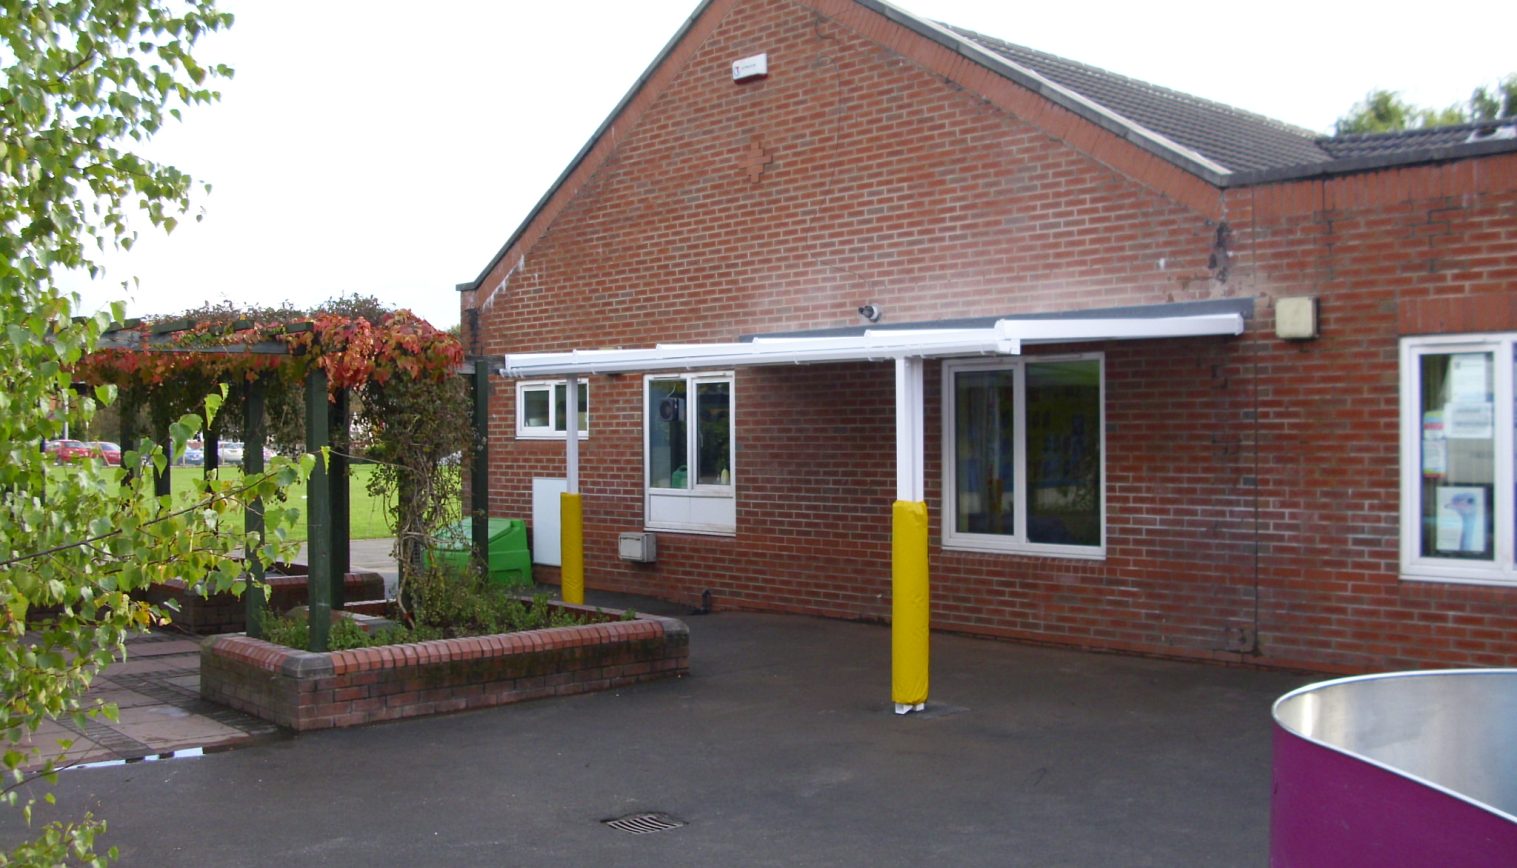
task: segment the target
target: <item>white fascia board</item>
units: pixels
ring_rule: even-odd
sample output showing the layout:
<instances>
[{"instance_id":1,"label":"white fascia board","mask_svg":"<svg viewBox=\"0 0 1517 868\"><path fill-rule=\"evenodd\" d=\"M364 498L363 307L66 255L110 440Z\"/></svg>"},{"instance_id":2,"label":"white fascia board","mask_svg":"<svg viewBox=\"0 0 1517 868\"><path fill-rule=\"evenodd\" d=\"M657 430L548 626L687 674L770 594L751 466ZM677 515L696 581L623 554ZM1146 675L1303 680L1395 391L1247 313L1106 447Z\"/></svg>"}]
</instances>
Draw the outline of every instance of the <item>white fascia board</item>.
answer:
<instances>
[{"instance_id":1,"label":"white fascia board","mask_svg":"<svg viewBox=\"0 0 1517 868\"><path fill-rule=\"evenodd\" d=\"M725 369L748 366L894 360L900 358L922 358L1019 354L1023 344L1242 334L1244 321L1239 313L1162 318L999 320L993 328L898 330L870 330L861 335L756 339L748 343L668 344L649 349L580 350L557 353L507 354L501 373L513 379L671 370Z\"/></svg>"},{"instance_id":2,"label":"white fascia board","mask_svg":"<svg viewBox=\"0 0 1517 868\"><path fill-rule=\"evenodd\" d=\"M996 332L1027 344L1060 343L1089 340L1117 340L1240 335L1245 328L1241 314L1227 313L1176 317L1149 318L1002 320L996 324Z\"/></svg>"},{"instance_id":3,"label":"white fascia board","mask_svg":"<svg viewBox=\"0 0 1517 868\"><path fill-rule=\"evenodd\" d=\"M513 378L669 370L689 370L751 366L861 361L884 361L898 358L1019 353L1020 345L1016 339L1000 336L990 329L974 329L929 340L907 337L858 335L828 338L806 338L719 344L661 345L652 349L618 350L577 350L566 353L506 354L502 373Z\"/></svg>"}]
</instances>

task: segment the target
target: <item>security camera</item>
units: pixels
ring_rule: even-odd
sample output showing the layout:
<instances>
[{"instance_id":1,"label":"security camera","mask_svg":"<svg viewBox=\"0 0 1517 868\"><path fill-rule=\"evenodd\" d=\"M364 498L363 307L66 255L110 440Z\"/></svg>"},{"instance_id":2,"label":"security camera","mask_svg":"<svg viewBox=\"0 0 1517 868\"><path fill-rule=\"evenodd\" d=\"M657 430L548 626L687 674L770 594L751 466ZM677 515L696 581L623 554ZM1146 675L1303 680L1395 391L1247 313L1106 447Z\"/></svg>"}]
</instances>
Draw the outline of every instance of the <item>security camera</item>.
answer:
<instances>
[{"instance_id":1,"label":"security camera","mask_svg":"<svg viewBox=\"0 0 1517 868\"><path fill-rule=\"evenodd\" d=\"M856 309L859 315L871 323L878 322L881 318L883 314L883 310L881 306L874 304L866 304Z\"/></svg>"}]
</instances>

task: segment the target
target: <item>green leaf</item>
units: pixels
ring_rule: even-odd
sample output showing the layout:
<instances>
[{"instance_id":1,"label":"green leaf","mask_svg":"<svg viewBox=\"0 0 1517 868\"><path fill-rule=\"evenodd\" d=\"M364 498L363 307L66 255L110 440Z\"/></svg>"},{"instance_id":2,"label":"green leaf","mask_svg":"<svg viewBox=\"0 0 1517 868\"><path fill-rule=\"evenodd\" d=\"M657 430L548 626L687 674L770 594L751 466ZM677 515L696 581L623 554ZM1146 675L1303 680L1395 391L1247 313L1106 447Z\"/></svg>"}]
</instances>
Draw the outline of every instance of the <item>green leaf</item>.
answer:
<instances>
[{"instance_id":1,"label":"green leaf","mask_svg":"<svg viewBox=\"0 0 1517 868\"><path fill-rule=\"evenodd\" d=\"M218 389L206 395L204 402L205 408L205 418L208 424L213 420L220 409L226 397L228 387L224 384L219 384Z\"/></svg>"}]
</instances>

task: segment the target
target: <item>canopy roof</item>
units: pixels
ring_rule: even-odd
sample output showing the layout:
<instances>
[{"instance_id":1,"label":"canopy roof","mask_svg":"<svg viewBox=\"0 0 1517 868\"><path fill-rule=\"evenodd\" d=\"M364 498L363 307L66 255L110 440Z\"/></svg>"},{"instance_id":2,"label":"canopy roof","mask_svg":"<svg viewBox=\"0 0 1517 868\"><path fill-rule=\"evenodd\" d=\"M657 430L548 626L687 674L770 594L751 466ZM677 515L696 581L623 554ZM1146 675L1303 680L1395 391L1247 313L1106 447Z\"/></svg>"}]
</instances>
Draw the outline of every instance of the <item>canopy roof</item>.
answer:
<instances>
[{"instance_id":1,"label":"canopy roof","mask_svg":"<svg viewBox=\"0 0 1517 868\"><path fill-rule=\"evenodd\" d=\"M509 378L527 378L669 370L691 370L766 365L803 364L985 355L1016 355L1027 345L1116 340L1239 335L1244 329L1244 316L1236 311L1160 317L1138 316L1001 319L982 327L866 329L860 334L759 337L736 343L665 344L643 349L593 349L564 352L506 354L501 373Z\"/></svg>"}]
</instances>

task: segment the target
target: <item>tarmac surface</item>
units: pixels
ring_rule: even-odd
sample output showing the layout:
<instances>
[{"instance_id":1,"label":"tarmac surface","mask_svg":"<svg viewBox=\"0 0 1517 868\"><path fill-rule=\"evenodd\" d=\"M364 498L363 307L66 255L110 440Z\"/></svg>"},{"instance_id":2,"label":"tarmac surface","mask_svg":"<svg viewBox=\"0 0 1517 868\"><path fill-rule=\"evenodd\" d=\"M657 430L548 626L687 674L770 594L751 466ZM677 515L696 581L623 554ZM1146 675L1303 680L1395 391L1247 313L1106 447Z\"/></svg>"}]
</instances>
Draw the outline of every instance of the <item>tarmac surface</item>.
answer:
<instances>
[{"instance_id":1,"label":"tarmac surface","mask_svg":"<svg viewBox=\"0 0 1517 868\"><path fill-rule=\"evenodd\" d=\"M801 617L719 612L686 618L692 634L691 676L621 690L346 730L303 734L247 733L230 741L243 747L191 757L73 769L58 776L56 809L39 808L38 817L76 817L88 809L111 824L101 843L121 848L121 865L896 865L1262 865L1267 863L1271 704L1279 695L1318 678L933 635L932 695L925 712L897 717L889 703L890 633L884 626ZM664 603L591 593L591 601L681 617L688 613ZM25 834L17 811L0 811L0 852ZM605 823L629 817L639 835Z\"/></svg>"}]
</instances>

